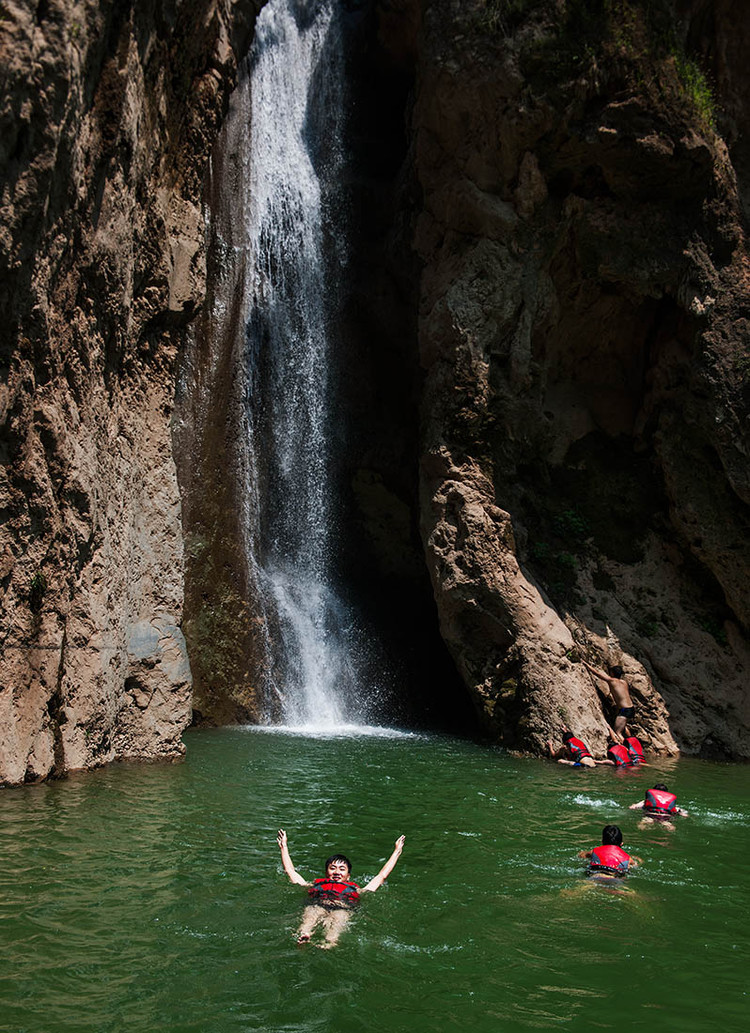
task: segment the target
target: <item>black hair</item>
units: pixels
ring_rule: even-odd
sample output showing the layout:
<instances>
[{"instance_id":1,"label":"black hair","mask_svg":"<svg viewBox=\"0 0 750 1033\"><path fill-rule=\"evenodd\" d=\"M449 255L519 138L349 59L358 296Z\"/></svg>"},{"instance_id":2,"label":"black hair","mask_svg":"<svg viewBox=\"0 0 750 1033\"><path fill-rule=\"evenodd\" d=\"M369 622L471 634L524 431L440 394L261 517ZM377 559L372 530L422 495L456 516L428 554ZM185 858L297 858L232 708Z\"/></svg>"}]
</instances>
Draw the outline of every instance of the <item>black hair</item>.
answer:
<instances>
[{"instance_id":1,"label":"black hair","mask_svg":"<svg viewBox=\"0 0 750 1033\"><path fill-rule=\"evenodd\" d=\"M661 783L658 783L653 786L653 789L657 789L656 790L668 792L668 788L665 784Z\"/></svg>"},{"instance_id":2,"label":"black hair","mask_svg":"<svg viewBox=\"0 0 750 1033\"><path fill-rule=\"evenodd\" d=\"M329 856L325 863L324 868L327 872L328 866L334 862L343 862L347 865L350 875L352 870L352 864L348 857L340 853Z\"/></svg>"},{"instance_id":3,"label":"black hair","mask_svg":"<svg viewBox=\"0 0 750 1033\"><path fill-rule=\"evenodd\" d=\"M620 665L616 665L609 668L610 674L619 679L623 677L623 669Z\"/></svg>"},{"instance_id":4,"label":"black hair","mask_svg":"<svg viewBox=\"0 0 750 1033\"><path fill-rule=\"evenodd\" d=\"M602 845L610 845L621 846L622 842L622 834L620 828L615 825L609 825L604 828L602 834Z\"/></svg>"},{"instance_id":5,"label":"black hair","mask_svg":"<svg viewBox=\"0 0 750 1033\"><path fill-rule=\"evenodd\" d=\"M572 738L574 738L574 734L572 732L568 731L564 731L562 735L562 738L563 742L566 742Z\"/></svg>"}]
</instances>

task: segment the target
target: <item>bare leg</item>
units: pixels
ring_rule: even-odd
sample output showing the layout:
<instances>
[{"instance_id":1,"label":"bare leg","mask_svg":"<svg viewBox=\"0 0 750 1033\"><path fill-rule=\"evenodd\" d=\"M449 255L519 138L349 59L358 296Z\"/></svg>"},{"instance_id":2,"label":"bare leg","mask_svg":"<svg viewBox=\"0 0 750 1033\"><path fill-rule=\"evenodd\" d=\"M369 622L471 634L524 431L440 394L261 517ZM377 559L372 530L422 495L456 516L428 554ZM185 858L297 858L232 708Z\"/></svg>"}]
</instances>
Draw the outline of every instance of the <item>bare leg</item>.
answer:
<instances>
[{"instance_id":1,"label":"bare leg","mask_svg":"<svg viewBox=\"0 0 750 1033\"><path fill-rule=\"evenodd\" d=\"M323 921L327 915L327 910L317 905L308 905L303 912L302 921L298 931L297 938L297 943L304 943L309 941L313 932L319 923Z\"/></svg>"},{"instance_id":2,"label":"bare leg","mask_svg":"<svg viewBox=\"0 0 750 1033\"><path fill-rule=\"evenodd\" d=\"M652 828L657 825L669 831L675 831L675 825L670 821L655 819L651 817L644 816L638 824L638 828L642 830L648 828Z\"/></svg>"},{"instance_id":3,"label":"bare leg","mask_svg":"<svg viewBox=\"0 0 750 1033\"><path fill-rule=\"evenodd\" d=\"M622 743L623 739L622 735L618 735L612 727L607 723L607 727L611 737L613 741L617 742ZM625 728L625 725L622 727Z\"/></svg>"},{"instance_id":4,"label":"bare leg","mask_svg":"<svg viewBox=\"0 0 750 1033\"><path fill-rule=\"evenodd\" d=\"M618 714L615 719L614 728L614 732L618 742L623 742L623 734L627 724L627 718L623 714Z\"/></svg>"},{"instance_id":5,"label":"bare leg","mask_svg":"<svg viewBox=\"0 0 750 1033\"><path fill-rule=\"evenodd\" d=\"M324 949L330 949L336 945L341 934L346 927L351 916L351 912L343 908L337 908L330 911L329 912L323 922L325 930L325 942L319 946Z\"/></svg>"}]
</instances>

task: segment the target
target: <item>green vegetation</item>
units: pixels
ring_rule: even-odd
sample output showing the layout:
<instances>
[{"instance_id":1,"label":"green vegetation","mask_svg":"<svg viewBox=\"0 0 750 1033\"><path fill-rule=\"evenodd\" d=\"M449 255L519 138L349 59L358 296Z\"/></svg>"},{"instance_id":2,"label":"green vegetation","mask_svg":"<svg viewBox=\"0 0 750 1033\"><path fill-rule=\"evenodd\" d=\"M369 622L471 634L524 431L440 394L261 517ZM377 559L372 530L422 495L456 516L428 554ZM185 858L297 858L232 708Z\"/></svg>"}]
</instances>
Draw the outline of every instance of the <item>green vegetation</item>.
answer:
<instances>
[{"instance_id":1,"label":"green vegetation","mask_svg":"<svg viewBox=\"0 0 750 1033\"><path fill-rule=\"evenodd\" d=\"M703 630L714 638L717 643L723 647L728 646L728 640L723 621L713 615L709 615L698 619L698 624Z\"/></svg>"},{"instance_id":2,"label":"green vegetation","mask_svg":"<svg viewBox=\"0 0 750 1033\"><path fill-rule=\"evenodd\" d=\"M640 614L636 617L635 630L639 636L647 638L653 638L657 633L659 626L659 621L657 616L651 612L645 612Z\"/></svg>"},{"instance_id":3,"label":"green vegetation","mask_svg":"<svg viewBox=\"0 0 750 1033\"><path fill-rule=\"evenodd\" d=\"M567 509L555 517L553 522L556 533L565 540L576 543L581 548L590 534L586 520L574 509Z\"/></svg>"},{"instance_id":4,"label":"green vegetation","mask_svg":"<svg viewBox=\"0 0 750 1033\"><path fill-rule=\"evenodd\" d=\"M497 34L505 37L509 36L527 13L535 7L540 6L540 0L484 0L484 5L475 13L475 27L480 31L490 34Z\"/></svg>"},{"instance_id":5,"label":"green vegetation","mask_svg":"<svg viewBox=\"0 0 750 1033\"><path fill-rule=\"evenodd\" d=\"M541 537L530 546L529 555L533 565L553 598L572 604L579 598L576 588L581 556L587 551L587 540L589 536L588 524L576 509L570 507L561 511L545 515L542 521Z\"/></svg>"},{"instance_id":6,"label":"green vegetation","mask_svg":"<svg viewBox=\"0 0 750 1033\"><path fill-rule=\"evenodd\" d=\"M675 53L675 63L678 76L686 93L693 103L701 121L712 128L716 128L716 112L714 98L707 78L695 61L683 54Z\"/></svg>"},{"instance_id":7,"label":"green vegetation","mask_svg":"<svg viewBox=\"0 0 750 1033\"><path fill-rule=\"evenodd\" d=\"M30 580L29 593L29 607L33 613L39 613L42 608L45 594L48 587L47 579L41 570L37 570L32 576Z\"/></svg>"},{"instance_id":8,"label":"green vegetation","mask_svg":"<svg viewBox=\"0 0 750 1033\"><path fill-rule=\"evenodd\" d=\"M543 13L545 30L527 38L522 59L525 72L545 92L588 78L595 89L606 81L610 90L620 85L644 94L652 104L682 111L705 128L715 128L716 108L709 80L696 55L687 53L678 31L674 7L670 0L650 0L646 4L631 0L567 0L563 3L535 3L529 0L487 0L481 20L485 30L510 35L533 10Z\"/></svg>"}]
</instances>

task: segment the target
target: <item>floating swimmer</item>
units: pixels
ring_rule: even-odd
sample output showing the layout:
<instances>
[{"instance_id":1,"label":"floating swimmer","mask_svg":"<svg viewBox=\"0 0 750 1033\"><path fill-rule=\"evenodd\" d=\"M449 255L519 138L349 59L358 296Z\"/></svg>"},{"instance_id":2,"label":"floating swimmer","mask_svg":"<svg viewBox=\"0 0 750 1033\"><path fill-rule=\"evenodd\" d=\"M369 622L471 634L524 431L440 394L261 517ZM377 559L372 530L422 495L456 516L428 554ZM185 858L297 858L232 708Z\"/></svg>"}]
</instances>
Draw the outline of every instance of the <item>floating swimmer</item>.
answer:
<instances>
[{"instance_id":1,"label":"floating swimmer","mask_svg":"<svg viewBox=\"0 0 750 1033\"><path fill-rule=\"evenodd\" d=\"M325 877L308 882L295 869L290 856L286 831L280 828L277 838L284 870L291 882L308 888L311 902L304 910L296 941L301 944L309 941L316 928L320 925L325 932L325 942L319 946L326 949L335 946L360 898L360 893L375 892L383 883L395 866L404 846L405 836L400 836L396 841L393 853L378 874L364 886L360 887L351 880L351 862L344 854L333 854L325 863Z\"/></svg>"},{"instance_id":2,"label":"floating swimmer","mask_svg":"<svg viewBox=\"0 0 750 1033\"><path fill-rule=\"evenodd\" d=\"M639 824L640 828L646 827L652 822L658 822L666 828L674 829L671 818L676 815L687 817L689 812L676 806L676 794L670 793L666 785L662 783L656 783L652 789L646 790L644 799L629 806L631 810L640 809L644 811L644 818Z\"/></svg>"}]
</instances>

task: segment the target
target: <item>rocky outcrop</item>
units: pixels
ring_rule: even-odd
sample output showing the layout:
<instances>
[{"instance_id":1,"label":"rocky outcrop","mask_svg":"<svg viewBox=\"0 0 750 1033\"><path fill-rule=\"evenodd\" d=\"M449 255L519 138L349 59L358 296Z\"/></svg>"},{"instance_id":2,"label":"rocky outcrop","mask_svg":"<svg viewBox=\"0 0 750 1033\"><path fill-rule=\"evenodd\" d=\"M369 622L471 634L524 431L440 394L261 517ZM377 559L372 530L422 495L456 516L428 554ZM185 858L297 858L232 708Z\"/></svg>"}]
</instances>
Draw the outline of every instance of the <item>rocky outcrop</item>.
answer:
<instances>
[{"instance_id":1,"label":"rocky outcrop","mask_svg":"<svg viewBox=\"0 0 750 1033\"><path fill-rule=\"evenodd\" d=\"M0 113L0 180L2 184L0 405L1 497L0 579L3 637L0 664L0 783L30 781L119 758L167 759L181 755L180 733L189 720L191 679L182 630L183 554L180 506L170 432L175 366L185 329L202 302L205 275L200 194L206 161L234 80L235 53L243 51L259 3L214 3L207 0L117 3L82 0L44 0L36 5L5 4L0 25L3 91Z\"/></svg>"},{"instance_id":2,"label":"rocky outcrop","mask_svg":"<svg viewBox=\"0 0 750 1033\"><path fill-rule=\"evenodd\" d=\"M731 153L715 126L708 89L683 46L697 38L721 60L720 85L732 97L734 125L747 87L728 7L717 4L708 23L705 4L594 5L462 3L436 0L425 11L413 124L415 166L425 201L414 238L424 263L420 309L420 352L424 368L422 492L423 534L444 636L487 725L508 744L539 751L562 719L602 749L607 731L595 687L577 658L623 664L637 701L636 729L653 749L750 757L748 558L748 260L741 197Z\"/></svg>"}]
</instances>

